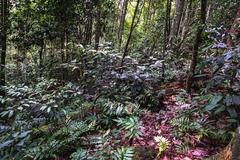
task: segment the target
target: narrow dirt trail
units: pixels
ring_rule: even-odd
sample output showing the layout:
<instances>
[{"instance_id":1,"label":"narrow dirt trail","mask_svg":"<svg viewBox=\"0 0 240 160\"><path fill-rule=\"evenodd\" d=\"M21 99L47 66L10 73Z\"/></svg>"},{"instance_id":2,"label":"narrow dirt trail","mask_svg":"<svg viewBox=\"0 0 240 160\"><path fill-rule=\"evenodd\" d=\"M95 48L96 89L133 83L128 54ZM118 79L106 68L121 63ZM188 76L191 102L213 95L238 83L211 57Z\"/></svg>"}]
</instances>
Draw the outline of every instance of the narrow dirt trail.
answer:
<instances>
[{"instance_id":1,"label":"narrow dirt trail","mask_svg":"<svg viewBox=\"0 0 240 160\"><path fill-rule=\"evenodd\" d=\"M147 111L142 115L141 119L143 126L143 130L142 128L143 135L140 139L135 141L134 144L139 150L139 157L143 160L152 160L156 157L158 149L157 143L154 141L154 137L160 135L166 138L170 143L169 147L159 160L199 160L210 155L214 152L214 148L199 145L197 141L195 140L193 135L194 146L190 147L186 153L178 153L176 150L176 146L181 144L182 142L176 138L174 136L172 133L173 129L169 123L172 119L176 117L177 109L184 107L189 107L190 104L179 105L176 101L176 96L182 87L181 85L177 84L173 84L172 86L168 86L172 92L166 95L164 102L165 107L164 110L158 113L154 113L149 111Z\"/></svg>"}]
</instances>

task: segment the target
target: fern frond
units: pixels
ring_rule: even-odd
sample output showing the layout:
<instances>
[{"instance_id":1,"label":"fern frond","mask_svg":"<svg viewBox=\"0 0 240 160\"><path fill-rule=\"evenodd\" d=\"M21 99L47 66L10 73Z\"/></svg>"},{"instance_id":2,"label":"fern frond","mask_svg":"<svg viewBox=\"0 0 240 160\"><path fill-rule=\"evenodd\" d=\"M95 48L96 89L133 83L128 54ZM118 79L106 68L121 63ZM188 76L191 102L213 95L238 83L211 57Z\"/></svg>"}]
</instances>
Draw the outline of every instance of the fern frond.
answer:
<instances>
[{"instance_id":1,"label":"fern frond","mask_svg":"<svg viewBox=\"0 0 240 160\"><path fill-rule=\"evenodd\" d=\"M131 160L133 159L135 154L134 149L133 147L127 147L129 148L125 147L120 147L122 148L118 148L114 153L113 159L116 160Z\"/></svg>"},{"instance_id":2,"label":"fern frond","mask_svg":"<svg viewBox=\"0 0 240 160\"><path fill-rule=\"evenodd\" d=\"M88 158L88 151L84 149L78 148L80 149L76 149L78 150L70 155L71 160L87 160Z\"/></svg>"}]
</instances>

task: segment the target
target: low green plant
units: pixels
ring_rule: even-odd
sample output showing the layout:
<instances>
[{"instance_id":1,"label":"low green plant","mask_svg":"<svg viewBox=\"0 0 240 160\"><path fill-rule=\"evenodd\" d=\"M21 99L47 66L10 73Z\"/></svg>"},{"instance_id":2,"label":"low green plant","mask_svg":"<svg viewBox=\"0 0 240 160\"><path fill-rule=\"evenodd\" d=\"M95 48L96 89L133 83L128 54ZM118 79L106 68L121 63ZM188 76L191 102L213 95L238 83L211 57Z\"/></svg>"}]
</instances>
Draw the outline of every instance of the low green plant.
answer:
<instances>
[{"instance_id":1,"label":"low green plant","mask_svg":"<svg viewBox=\"0 0 240 160\"><path fill-rule=\"evenodd\" d=\"M158 136L154 137L154 140L157 142L158 146L158 156L160 156L169 148L170 144L170 143L165 137L161 136Z\"/></svg>"},{"instance_id":2,"label":"low green plant","mask_svg":"<svg viewBox=\"0 0 240 160\"><path fill-rule=\"evenodd\" d=\"M180 104L185 104L187 102L188 94L186 91L187 90L181 89L176 97L177 103Z\"/></svg>"},{"instance_id":3,"label":"low green plant","mask_svg":"<svg viewBox=\"0 0 240 160\"><path fill-rule=\"evenodd\" d=\"M135 152L133 147L120 147L122 148L117 148L114 152L113 159L116 160L133 160L134 156L135 156Z\"/></svg>"},{"instance_id":4,"label":"low green plant","mask_svg":"<svg viewBox=\"0 0 240 160\"><path fill-rule=\"evenodd\" d=\"M188 142L184 142L175 146L176 151L180 153L185 153L189 150L190 146Z\"/></svg>"},{"instance_id":5,"label":"low green plant","mask_svg":"<svg viewBox=\"0 0 240 160\"><path fill-rule=\"evenodd\" d=\"M134 116L135 117L120 118L116 119L117 125L121 127L121 129L125 130L126 132L126 133L125 137L129 139L130 141L130 145L132 145L133 141L134 138L138 138L142 135L141 130L141 122L140 122L138 117Z\"/></svg>"},{"instance_id":6,"label":"low green plant","mask_svg":"<svg viewBox=\"0 0 240 160\"><path fill-rule=\"evenodd\" d=\"M71 160L87 160L89 155L88 151L84 149L80 148L78 149L77 150L77 151L72 153L70 156Z\"/></svg>"}]
</instances>

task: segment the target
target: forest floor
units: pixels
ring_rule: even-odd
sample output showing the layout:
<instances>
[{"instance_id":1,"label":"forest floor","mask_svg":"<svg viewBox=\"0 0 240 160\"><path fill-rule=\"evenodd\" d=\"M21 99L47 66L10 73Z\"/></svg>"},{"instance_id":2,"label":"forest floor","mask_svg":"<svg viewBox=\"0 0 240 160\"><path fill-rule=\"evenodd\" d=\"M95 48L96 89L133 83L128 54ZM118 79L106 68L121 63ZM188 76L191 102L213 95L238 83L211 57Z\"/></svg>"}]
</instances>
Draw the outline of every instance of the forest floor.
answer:
<instances>
[{"instance_id":1,"label":"forest floor","mask_svg":"<svg viewBox=\"0 0 240 160\"><path fill-rule=\"evenodd\" d=\"M139 155L140 159L145 160L151 160L155 159L157 152L158 146L154 138L160 134L164 137L167 138L170 143L170 145L166 152L157 159L162 160L199 160L213 155L220 151L224 146L219 144L217 145L212 143L211 140L206 140L203 142L198 139L198 137L189 133L188 138L190 137L191 141L191 145L185 153L180 153L176 150L176 146L182 145L182 142L175 137L172 133L174 129L172 127L169 122L177 116L177 109L187 109L191 108L191 104L181 104L181 105L177 103L176 97L178 93L183 87L181 83L176 82L169 85L168 89L173 91L165 96L164 101L164 111L161 111L158 113L150 111L146 111L141 117L141 120L143 124L143 128L142 130L143 136L139 139L134 141L134 144L139 151Z\"/></svg>"}]
</instances>

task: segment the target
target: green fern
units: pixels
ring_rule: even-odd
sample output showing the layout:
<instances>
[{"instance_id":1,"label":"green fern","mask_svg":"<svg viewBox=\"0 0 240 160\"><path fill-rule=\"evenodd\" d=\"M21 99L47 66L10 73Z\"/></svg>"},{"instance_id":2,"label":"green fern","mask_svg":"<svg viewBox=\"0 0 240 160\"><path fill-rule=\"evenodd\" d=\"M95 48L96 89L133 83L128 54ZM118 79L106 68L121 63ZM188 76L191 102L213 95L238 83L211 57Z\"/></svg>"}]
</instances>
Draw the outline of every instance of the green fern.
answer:
<instances>
[{"instance_id":1,"label":"green fern","mask_svg":"<svg viewBox=\"0 0 240 160\"><path fill-rule=\"evenodd\" d=\"M178 153L186 153L189 149L190 147L188 142L185 142L179 145L176 145L175 148Z\"/></svg>"},{"instance_id":2,"label":"green fern","mask_svg":"<svg viewBox=\"0 0 240 160\"><path fill-rule=\"evenodd\" d=\"M175 118L170 121L170 123L175 129L173 134L178 137L180 137L184 135L186 133L190 131L191 127L191 123L189 118L187 117L181 117L179 118Z\"/></svg>"},{"instance_id":3,"label":"green fern","mask_svg":"<svg viewBox=\"0 0 240 160\"><path fill-rule=\"evenodd\" d=\"M127 115L131 115L137 113L139 110L139 105L137 104L132 103L128 102L125 103L127 104L118 103L120 102L115 102L115 101L113 102L109 100L107 101L109 102L105 103L104 108L104 112L111 116L116 116Z\"/></svg>"},{"instance_id":4,"label":"green fern","mask_svg":"<svg viewBox=\"0 0 240 160\"><path fill-rule=\"evenodd\" d=\"M159 156L162 155L163 152L167 149L168 149L168 148L170 144L170 143L165 137L161 136L156 136L155 138L154 136L154 140L158 143L158 151L159 149L158 154Z\"/></svg>"},{"instance_id":5,"label":"green fern","mask_svg":"<svg viewBox=\"0 0 240 160\"><path fill-rule=\"evenodd\" d=\"M88 158L88 154L89 154L87 150L79 148L78 150L70 155L71 160L87 160Z\"/></svg>"},{"instance_id":6,"label":"green fern","mask_svg":"<svg viewBox=\"0 0 240 160\"><path fill-rule=\"evenodd\" d=\"M173 127L177 127L182 131L188 131L190 127L190 123L191 123L189 118L187 117L181 117L179 118L175 118L170 121L170 123Z\"/></svg>"},{"instance_id":7,"label":"green fern","mask_svg":"<svg viewBox=\"0 0 240 160\"><path fill-rule=\"evenodd\" d=\"M110 156L111 158L111 154L113 150L113 149L112 145L116 142L115 141L111 141L112 137L109 136L110 130L107 131L107 132L102 135L98 136L95 136L90 139L90 144L94 145L95 149L94 151L95 151L90 159L97 160L102 160L111 159Z\"/></svg>"},{"instance_id":8,"label":"green fern","mask_svg":"<svg viewBox=\"0 0 240 160\"><path fill-rule=\"evenodd\" d=\"M70 113L70 117L73 117L75 119L80 119L84 118L92 107L93 105L92 103L86 102L83 103L81 100L77 100L73 105L74 105L74 110L77 110L75 111Z\"/></svg>"},{"instance_id":9,"label":"green fern","mask_svg":"<svg viewBox=\"0 0 240 160\"><path fill-rule=\"evenodd\" d=\"M120 118L116 120L114 120L118 123L117 125L122 127L120 128L126 131L127 131L126 136L125 134L126 138L132 139L130 138L139 138L142 134L140 130L141 128L142 127L140 121L139 123L139 118L134 116L135 117L124 118Z\"/></svg>"},{"instance_id":10,"label":"green fern","mask_svg":"<svg viewBox=\"0 0 240 160\"><path fill-rule=\"evenodd\" d=\"M133 147L127 147L129 148L125 147L120 147L122 148L118 148L114 153L113 159L116 160L131 160L133 159L135 154L134 149Z\"/></svg>"}]
</instances>

